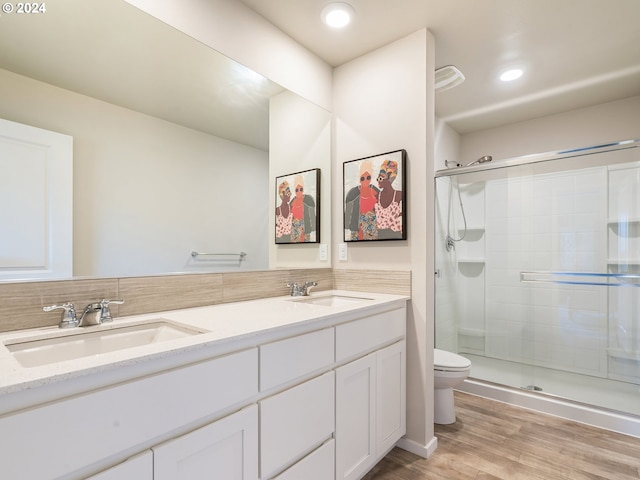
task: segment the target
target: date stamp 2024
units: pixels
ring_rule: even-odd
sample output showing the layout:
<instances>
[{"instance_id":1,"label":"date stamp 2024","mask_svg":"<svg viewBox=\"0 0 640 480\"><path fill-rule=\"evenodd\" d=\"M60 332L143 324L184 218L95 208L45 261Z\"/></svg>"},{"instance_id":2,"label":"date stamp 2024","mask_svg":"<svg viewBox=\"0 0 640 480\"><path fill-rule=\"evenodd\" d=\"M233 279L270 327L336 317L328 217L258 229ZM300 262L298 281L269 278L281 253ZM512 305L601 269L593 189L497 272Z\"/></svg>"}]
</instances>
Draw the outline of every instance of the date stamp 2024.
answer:
<instances>
[{"instance_id":1,"label":"date stamp 2024","mask_svg":"<svg viewBox=\"0 0 640 480\"><path fill-rule=\"evenodd\" d=\"M46 2L29 2L25 3L21 2L14 3L6 2L1 5L1 12L5 14L42 14L46 13Z\"/></svg>"}]
</instances>

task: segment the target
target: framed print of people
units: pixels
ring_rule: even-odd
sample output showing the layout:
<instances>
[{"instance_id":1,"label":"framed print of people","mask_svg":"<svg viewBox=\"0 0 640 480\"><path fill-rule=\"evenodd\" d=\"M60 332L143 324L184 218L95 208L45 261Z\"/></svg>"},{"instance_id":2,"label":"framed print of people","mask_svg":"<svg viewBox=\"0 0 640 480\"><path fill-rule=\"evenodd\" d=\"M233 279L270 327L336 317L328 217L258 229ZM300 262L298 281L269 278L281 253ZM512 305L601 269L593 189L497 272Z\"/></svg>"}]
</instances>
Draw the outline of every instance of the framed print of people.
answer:
<instances>
[{"instance_id":1,"label":"framed print of people","mask_svg":"<svg viewBox=\"0 0 640 480\"><path fill-rule=\"evenodd\" d=\"M275 244L314 243L319 243L320 239L320 169L313 169L282 176L276 178L275 240Z\"/></svg>"},{"instance_id":2,"label":"framed print of people","mask_svg":"<svg viewBox=\"0 0 640 480\"><path fill-rule=\"evenodd\" d=\"M406 162L406 150L399 150L345 162L343 166L344 196L344 242L387 240L406 240L405 196L406 184L405 166Z\"/></svg>"}]
</instances>

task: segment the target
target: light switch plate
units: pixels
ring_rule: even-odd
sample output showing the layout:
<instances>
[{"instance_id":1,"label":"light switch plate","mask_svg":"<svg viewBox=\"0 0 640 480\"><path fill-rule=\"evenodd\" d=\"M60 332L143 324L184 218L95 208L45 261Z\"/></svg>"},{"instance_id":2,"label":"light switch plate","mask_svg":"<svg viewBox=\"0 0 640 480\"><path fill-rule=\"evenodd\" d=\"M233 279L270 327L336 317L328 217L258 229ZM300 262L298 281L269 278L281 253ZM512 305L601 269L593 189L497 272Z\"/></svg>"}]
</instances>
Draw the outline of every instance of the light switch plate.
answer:
<instances>
[{"instance_id":1,"label":"light switch plate","mask_svg":"<svg viewBox=\"0 0 640 480\"><path fill-rule=\"evenodd\" d=\"M328 245L326 244L320 244L319 247L319 260L322 261L327 261L328 259Z\"/></svg>"},{"instance_id":2,"label":"light switch plate","mask_svg":"<svg viewBox=\"0 0 640 480\"><path fill-rule=\"evenodd\" d=\"M345 243L340 243L338 246L338 257L339 261L347 261L348 259L348 255L347 244Z\"/></svg>"}]
</instances>

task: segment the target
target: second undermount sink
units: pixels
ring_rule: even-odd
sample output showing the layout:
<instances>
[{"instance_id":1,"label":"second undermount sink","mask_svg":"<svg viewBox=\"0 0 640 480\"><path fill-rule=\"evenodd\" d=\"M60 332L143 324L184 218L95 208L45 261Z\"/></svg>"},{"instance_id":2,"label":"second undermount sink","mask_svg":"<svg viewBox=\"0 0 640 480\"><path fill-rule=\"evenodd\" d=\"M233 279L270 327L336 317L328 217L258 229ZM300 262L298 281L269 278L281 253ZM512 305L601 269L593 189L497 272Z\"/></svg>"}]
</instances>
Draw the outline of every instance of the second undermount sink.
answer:
<instances>
[{"instance_id":1,"label":"second undermount sink","mask_svg":"<svg viewBox=\"0 0 640 480\"><path fill-rule=\"evenodd\" d=\"M351 305L355 303L370 301L372 300L371 298L359 297L355 296L339 295L335 295L314 296L298 298L292 301L316 305L333 306L340 306Z\"/></svg>"},{"instance_id":2,"label":"second undermount sink","mask_svg":"<svg viewBox=\"0 0 640 480\"><path fill-rule=\"evenodd\" d=\"M76 330L66 335L52 335L46 338L40 338L32 340L28 338L12 340L4 345L23 367L33 367L46 365L68 360L97 355L129 348L153 344L200 334L205 332L161 319L154 321L126 326L83 332Z\"/></svg>"}]
</instances>

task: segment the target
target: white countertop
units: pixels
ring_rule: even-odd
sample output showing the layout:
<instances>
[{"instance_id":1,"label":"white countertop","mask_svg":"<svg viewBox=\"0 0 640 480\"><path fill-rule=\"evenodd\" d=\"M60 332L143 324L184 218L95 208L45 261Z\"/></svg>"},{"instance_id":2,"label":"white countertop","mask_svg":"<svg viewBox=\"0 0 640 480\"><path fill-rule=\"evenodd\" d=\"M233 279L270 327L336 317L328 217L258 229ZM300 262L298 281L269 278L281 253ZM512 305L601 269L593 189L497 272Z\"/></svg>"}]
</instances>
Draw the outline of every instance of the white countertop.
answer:
<instances>
[{"instance_id":1,"label":"white countertop","mask_svg":"<svg viewBox=\"0 0 640 480\"><path fill-rule=\"evenodd\" d=\"M309 297L280 297L115 318L113 322L98 326L61 329L54 327L0 333L0 402L7 395L17 393L22 395L45 385L51 385L89 376L98 373L120 375L120 380L126 379L125 366L133 377L148 374L171 367L170 361L182 363L222 354L274 340L354 319L370 310L374 311L403 305L410 297L400 295L335 290L315 292ZM204 331L198 335L141 346L34 367L23 367L4 345L17 341L34 340L55 335L71 335L120 327L160 319L177 323ZM330 306L305 303L305 299L327 296L362 297L362 301ZM96 388L100 384L94 384L86 388Z\"/></svg>"}]
</instances>

